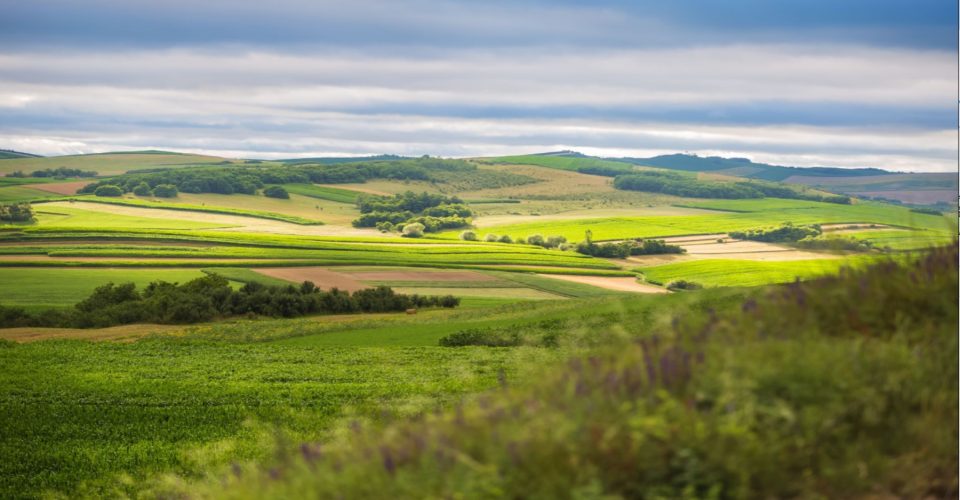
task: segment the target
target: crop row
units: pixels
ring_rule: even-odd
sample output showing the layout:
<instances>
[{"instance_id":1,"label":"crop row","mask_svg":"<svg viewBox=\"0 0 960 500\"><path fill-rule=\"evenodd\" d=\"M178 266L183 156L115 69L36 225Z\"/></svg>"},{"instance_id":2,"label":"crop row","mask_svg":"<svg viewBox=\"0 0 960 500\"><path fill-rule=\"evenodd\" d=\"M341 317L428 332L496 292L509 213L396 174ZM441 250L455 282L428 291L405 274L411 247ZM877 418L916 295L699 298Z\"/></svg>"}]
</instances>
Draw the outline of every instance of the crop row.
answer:
<instances>
[{"instance_id":1,"label":"crop row","mask_svg":"<svg viewBox=\"0 0 960 500\"><path fill-rule=\"evenodd\" d=\"M141 208L180 211L202 212L258 218L291 223L299 225L323 225L322 221L307 219L302 217L272 212L200 205L195 205L175 203L167 203L159 204L155 202L122 198L117 199L89 196L75 197L55 198L31 201L34 203L39 203L59 201L78 201L86 203L95 203L136 207Z\"/></svg>"}]
</instances>

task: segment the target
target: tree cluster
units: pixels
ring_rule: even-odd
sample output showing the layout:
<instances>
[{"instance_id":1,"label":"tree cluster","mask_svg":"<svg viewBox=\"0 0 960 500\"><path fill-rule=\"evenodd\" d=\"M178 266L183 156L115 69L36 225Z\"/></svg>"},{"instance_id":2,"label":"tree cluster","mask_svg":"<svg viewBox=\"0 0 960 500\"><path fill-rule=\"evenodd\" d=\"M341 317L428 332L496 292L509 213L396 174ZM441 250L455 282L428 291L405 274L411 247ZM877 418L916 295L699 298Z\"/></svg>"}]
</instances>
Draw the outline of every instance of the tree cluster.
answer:
<instances>
[{"instance_id":1,"label":"tree cluster","mask_svg":"<svg viewBox=\"0 0 960 500\"><path fill-rule=\"evenodd\" d=\"M772 183L751 181L729 182L700 181L694 176L672 172L650 171L638 171L638 172L616 176L614 180L615 189L660 193L685 197L723 199L751 199L769 197L815 201L840 204L851 204L851 198L847 196L800 191L789 187Z\"/></svg>"},{"instance_id":2,"label":"tree cluster","mask_svg":"<svg viewBox=\"0 0 960 500\"><path fill-rule=\"evenodd\" d=\"M453 308L459 305L459 299L452 296L426 296L397 294L391 288L383 286L349 293L335 289L323 292L311 282L305 281L299 286L269 286L254 282L247 283L238 290L232 290L227 279L215 274L211 274L180 285L161 281L152 282L140 292L133 283L116 285L111 283L98 287L92 294L69 310L53 310L32 314L21 308L0 306L0 327L45 326L91 328L144 322L166 324L189 324L240 315L254 315L274 317L291 317L322 313L370 313L400 311L412 308L433 307Z\"/></svg>"},{"instance_id":3,"label":"tree cluster","mask_svg":"<svg viewBox=\"0 0 960 500\"><path fill-rule=\"evenodd\" d=\"M5 222L30 222L34 220L32 208L29 203L15 203L11 204L0 204L0 221Z\"/></svg>"},{"instance_id":4,"label":"tree cluster","mask_svg":"<svg viewBox=\"0 0 960 500\"><path fill-rule=\"evenodd\" d=\"M416 193L409 191L390 197L361 195L356 202L362 215L352 222L354 227L375 227L383 231L402 230L406 224L419 224L423 226L422 232L435 232L468 226L472 211L459 198L427 193Z\"/></svg>"},{"instance_id":5,"label":"tree cluster","mask_svg":"<svg viewBox=\"0 0 960 500\"><path fill-rule=\"evenodd\" d=\"M6 177L23 178L27 177L42 178L55 178L86 177L96 177L97 171L86 171L79 169L73 169L62 166L54 169L50 168L41 170L37 170L27 174L22 171L17 171L7 174Z\"/></svg>"},{"instance_id":6,"label":"tree cluster","mask_svg":"<svg viewBox=\"0 0 960 500\"><path fill-rule=\"evenodd\" d=\"M595 243L589 237L575 246L575 250L579 253L596 257L611 258L625 258L630 256L643 255L670 254L684 254L686 250L679 246L668 244L663 240L650 239L644 240L629 240L613 243Z\"/></svg>"},{"instance_id":7,"label":"tree cluster","mask_svg":"<svg viewBox=\"0 0 960 500\"><path fill-rule=\"evenodd\" d=\"M319 183L325 184L360 183L376 178L403 180L433 180L432 172L458 172L476 170L475 165L461 160L448 160L433 158L421 158L412 160L374 161L328 165L308 164L273 167L216 167L139 170L88 185L77 192L81 194L93 193L100 186L106 184L119 186L124 192L131 192L143 182L151 188L163 184L175 185L180 192L190 193L243 194L254 194L268 184Z\"/></svg>"},{"instance_id":8,"label":"tree cluster","mask_svg":"<svg viewBox=\"0 0 960 500\"><path fill-rule=\"evenodd\" d=\"M735 231L728 233L732 238L746 240L775 243L781 243L796 242L808 238L812 238L822 235L822 230L819 224L809 225L794 225L790 222L787 222L776 228L767 228L743 231Z\"/></svg>"}]
</instances>

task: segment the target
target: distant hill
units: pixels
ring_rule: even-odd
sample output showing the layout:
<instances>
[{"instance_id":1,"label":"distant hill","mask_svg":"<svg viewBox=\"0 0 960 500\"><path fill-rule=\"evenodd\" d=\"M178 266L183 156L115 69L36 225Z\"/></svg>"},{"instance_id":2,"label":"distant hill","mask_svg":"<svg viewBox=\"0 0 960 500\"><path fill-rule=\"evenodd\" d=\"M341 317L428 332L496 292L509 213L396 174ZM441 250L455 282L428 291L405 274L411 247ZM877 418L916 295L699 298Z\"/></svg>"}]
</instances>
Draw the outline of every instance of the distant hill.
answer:
<instances>
[{"instance_id":1,"label":"distant hill","mask_svg":"<svg viewBox=\"0 0 960 500\"><path fill-rule=\"evenodd\" d=\"M646 166L678 170L715 173L734 176L772 181L784 181L793 176L842 177L872 176L894 174L878 168L799 167L773 165L762 163L755 163L746 158L703 157L685 154L672 154L645 158L619 158L615 160Z\"/></svg>"},{"instance_id":2,"label":"distant hill","mask_svg":"<svg viewBox=\"0 0 960 500\"><path fill-rule=\"evenodd\" d=\"M926 205L955 203L959 190L956 173L909 173L893 172L877 168L803 167L785 166L757 163L745 158L704 157L686 154L674 154L643 158L626 157L620 158L604 158L589 156L573 151L560 151L515 157L503 157L499 159L572 170L589 164L615 168L615 163L660 168L692 172L702 172L728 176L805 185L826 191L899 203Z\"/></svg>"},{"instance_id":3,"label":"distant hill","mask_svg":"<svg viewBox=\"0 0 960 500\"><path fill-rule=\"evenodd\" d=\"M133 170L161 168L175 168L198 165L220 165L243 164L244 160L235 160L212 156L153 150L140 150L46 157L26 156L10 158L0 161L0 175L18 171L29 172L51 168L55 169L60 167L73 168L97 172L101 176L117 175Z\"/></svg>"},{"instance_id":4,"label":"distant hill","mask_svg":"<svg viewBox=\"0 0 960 500\"><path fill-rule=\"evenodd\" d=\"M0 160L10 159L25 158L41 158L42 156L29 153L21 152L13 150L0 149Z\"/></svg>"},{"instance_id":5,"label":"distant hill","mask_svg":"<svg viewBox=\"0 0 960 500\"><path fill-rule=\"evenodd\" d=\"M275 161L291 165L304 164L322 164L327 165L358 162L369 161L398 160L411 159L408 157L394 155L372 155L374 156L352 157L323 157L301 158L284 159Z\"/></svg>"}]
</instances>

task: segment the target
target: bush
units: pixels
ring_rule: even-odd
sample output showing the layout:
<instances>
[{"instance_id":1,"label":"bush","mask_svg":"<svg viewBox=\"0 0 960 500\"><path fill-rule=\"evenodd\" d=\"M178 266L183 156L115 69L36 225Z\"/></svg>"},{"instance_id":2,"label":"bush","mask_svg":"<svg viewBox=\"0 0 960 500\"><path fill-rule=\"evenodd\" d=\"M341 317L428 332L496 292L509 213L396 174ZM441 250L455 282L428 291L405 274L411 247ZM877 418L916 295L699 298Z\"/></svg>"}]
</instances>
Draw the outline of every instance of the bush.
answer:
<instances>
[{"instance_id":1,"label":"bush","mask_svg":"<svg viewBox=\"0 0 960 500\"><path fill-rule=\"evenodd\" d=\"M460 233L460 239L466 241L477 241L478 239L477 233L471 230L467 230Z\"/></svg>"},{"instance_id":2,"label":"bush","mask_svg":"<svg viewBox=\"0 0 960 500\"><path fill-rule=\"evenodd\" d=\"M544 247L546 243L545 239L542 235L538 234L533 234L526 238L527 244Z\"/></svg>"},{"instance_id":3,"label":"bush","mask_svg":"<svg viewBox=\"0 0 960 500\"><path fill-rule=\"evenodd\" d=\"M818 225L806 225L794 226L791 222L787 222L776 228L767 228L751 230L740 232L734 231L729 233L730 237L737 239L776 243L781 243L796 242L805 238L811 238L816 237L822 234L822 228Z\"/></svg>"},{"instance_id":4,"label":"bush","mask_svg":"<svg viewBox=\"0 0 960 500\"><path fill-rule=\"evenodd\" d=\"M119 187L115 185L111 185L103 185L97 188L94 192L95 196L104 197L119 197L123 195L123 190Z\"/></svg>"},{"instance_id":5,"label":"bush","mask_svg":"<svg viewBox=\"0 0 960 500\"><path fill-rule=\"evenodd\" d=\"M503 329L469 329L454 333L444 337L439 340L439 345L445 347L477 346L498 347L503 347L518 346L523 342L517 330L507 331Z\"/></svg>"},{"instance_id":6,"label":"bush","mask_svg":"<svg viewBox=\"0 0 960 500\"><path fill-rule=\"evenodd\" d=\"M680 279L680 280L673 281L667 284L666 288L673 291L698 290L704 288L701 284L694 282Z\"/></svg>"},{"instance_id":7,"label":"bush","mask_svg":"<svg viewBox=\"0 0 960 500\"><path fill-rule=\"evenodd\" d=\"M281 199L288 199L290 198L289 194L286 189L281 186L274 185L268 187L263 190L263 195L267 197Z\"/></svg>"},{"instance_id":8,"label":"bush","mask_svg":"<svg viewBox=\"0 0 960 500\"><path fill-rule=\"evenodd\" d=\"M29 203L16 203L12 204L6 204L0 205L0 222L30 222L34 220L32 208Z\"/></svg>"},{"instance_id":9,"label":"bush","mask_svg":"<svg viewBox=\"0 0 960 500\"><path fill-rule=\"evenodd\" d=\"M142 182L134 188L132 192L137 196L151 196L151 188L146 182Z\"/></svg>"},{"instance_id":10,"label":"bush","mask_svg":"<svg viewBox=\"0 0 960 500\"><path fill-rule=\"evenodd\" d=\"M495 242L499 241L499 237L495 234L487 234L484 239L485 242Z\"/></svg>"},{"instance_id":11,"label":"bush","mask_svg":"<svg viewBox=\"0 0 960 500\"><path fill-rule=\"evenodd\" d=\"M508 235L504 235L499 237L497 241L501 243L513 243L513 239Z\"/></svg>"},{"instance_id":12,"label":"bush","mask_svg":"<svg viewBox=\"0 0 960 500\"><path fill-rule=\"evenodd\" d=\"M543 246L546 248L558 248L563 244L567 242L567 238L563 236L549 236Z\"/></svg>"},{"instance_id":13,"label":"bush","mask_svg":"<svg viewBox=\"0 0 960 500\"><path fill-rule=\"evenodd\" d=\"M178 197L178 190L176 186L171 184L161 184L156 186L153 190L153 194L155 197L168 198Z\"/></svg>"},{"instance_id":14,"label":"bush","mask_svg":"<svg viewBox=\"0 0 960 500\"><path fill-rule=\"evenodd\" d=\"M420 223L413 223L404 225L402 233L402 237L417 238L422 237L424 233L424 225Z\"/></svg>"}]
</instances>

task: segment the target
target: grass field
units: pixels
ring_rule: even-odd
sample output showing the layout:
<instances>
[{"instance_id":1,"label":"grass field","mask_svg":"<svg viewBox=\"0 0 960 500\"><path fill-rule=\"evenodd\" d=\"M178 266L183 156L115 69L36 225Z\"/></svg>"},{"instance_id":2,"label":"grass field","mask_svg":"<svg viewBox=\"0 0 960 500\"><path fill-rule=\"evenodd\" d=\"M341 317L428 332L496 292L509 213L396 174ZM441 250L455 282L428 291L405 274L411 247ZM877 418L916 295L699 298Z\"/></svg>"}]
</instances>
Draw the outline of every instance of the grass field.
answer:
<instances>
[{"instance_id":1,"label":"grass field","mask_svg":"<svg viewBox=\"0 0 960 500\"><path fill-rule=\"evenodd\" d=\"M8 185L0 185L0 203L5 203L20 202L48 198L55 198L61 196L56 194L41 190L27 187L22 187L16 184L10 184Z\"/></svg>"},{"instance_id":2,"label":"grass field","mask_svg":"<svg viewBox=\"0 0 960 500\"><path fill-rule=\"evenodd\" d=\"M233 163L233 161L218 157L179 153L156 151L146 151L142 152L123 152L52 157L8 159L0 162L0 175L21 170L28 173L33 171L61 167L96 171L101 176L122 174L130 170L146 168L171 167L183 167L193 165L209 165L218 164L222 162Z\"/></svg>"},{"instance_id":3,"label":"grass field","mask_svg":"<svg viewBox=\"0 0 960 500\"><path fill-rule=\"evenodd\" d=\"M141 230L158 229L205 229L221 227L224 225L192 221L134 216L113 214L64 206L46 207L42 204L35 207L35 216L38 226L44 226L54 228L93 228L98 227L118 229L137 229Z\"/></svg>"},{"instance_id":4,"label":"grass field","mask_svg":"<svg viewBox=\"0 0 960 500\"><path fill-rule=\"evenodd\" d=\"M95 287L111 282L116 283L133 282L140 288L156 280L182 283L204 275L198 269L64 269L0 268L0 283L9 284L13 288L3 294L0 304L10 306L51 306L56 307L71 306L90 295Z\"/></svg>"},{"instance_id":5,"label":"grass field","mask_svg":"<svg viewBox=\"0 0 960 500\"><path fill-rule=\"evenodd\" d=\"M305 184L285 184L284 187L289 193L301 195L309 197L341 203L346 203L350 204L355 203L357 198L361 193L355 191L326 186L311 185Z\"/></svg>"},{"instance_id":6,"label":"grass field","mask_svg":"<svg viewBox=\"0 0 960 500\"><path fill-rule=\"evenodd\" d=\"M582 241L586 230L591 230L594 240L612 240L630 238L664 237L725 232L779 225L784 222L799 224L828 223L875 223L923 229L947 235L955 230L956 222L946 217L914 213L906 208L874 203L862 203L853 206L782 199L764 199L760 200L729 200L685 203L684 207L717 210L715 215L612 217L538 221L478 228L481 236L490 233L524 238L533 234L566 236L570 241ZM455 238L459 233L451 232L440 233L442 237Z\"/></svg>"},{"instance_id":7,"label":"grass field","mask_svg":"<svg viewBox=\"0 0 960 500\"><path fill-rule=\"evenodd\" d=\"M675 263L639 269L648 281L665 284L680 279L695 282L708 287L725 286L757 286L770 284L791 282L797 279L807 279L837 273L841 268L862 266L881 258L877 256L858 256L840 260L826 259L772 262L714 259L708 259Z\"/></svg>"},{"instance_id":8,"label":"grass field","mask_svg":"<svg viewBox=\"0 0 960 500\"><path fill-rule=\"evenodd\" d=\"M302 217L279 213L239 208L233 208L192 204L175 202L171 203L166 200L127 198L107 198L92 196L66 198L72 202L127 206L159 210L200 212L275 220L303 225L321 225L322 221L315 219L307 219ZM175 217L176 213L167 215Z\"/></svg>"},{"instance_id":9,"label":"grass field","mask_svg":"<svg viewBox=\"0 0 960 500\"><path fill-rule=\"evenodd\" d=\"M526 165L535 165L555 169L573 171L577 171L578 168L595 166L631 170L635 167L631 164L622 162L590 158L560 156L538 155L520 155L518 156L510 156L487 158L485 160L498 163Z\"/></svg>"}]
</instances>

